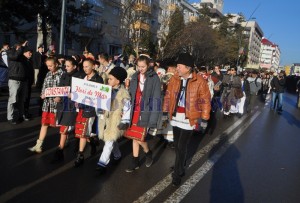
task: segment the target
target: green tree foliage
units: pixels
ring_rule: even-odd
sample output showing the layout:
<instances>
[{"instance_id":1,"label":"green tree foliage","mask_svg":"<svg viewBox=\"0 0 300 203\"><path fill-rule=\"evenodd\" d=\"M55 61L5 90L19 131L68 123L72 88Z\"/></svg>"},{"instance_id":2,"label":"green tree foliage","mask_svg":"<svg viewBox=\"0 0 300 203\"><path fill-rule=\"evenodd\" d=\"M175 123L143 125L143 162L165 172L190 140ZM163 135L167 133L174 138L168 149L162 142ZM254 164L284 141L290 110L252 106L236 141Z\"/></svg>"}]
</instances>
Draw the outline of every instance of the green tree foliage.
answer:
<instances>
[{"instance_id":1,"label":"green tree foliage","mask_svg":"<svg viewBox=\"0 0 300 203\"><path fill-rule=\"evenodd\" d=\"M32 30L36 27L37 19L38 13L43 21L43 23L49 24L55 28L59 31L61 16L61 7L62 3L61 0L28 0L24 1L20 0L0 0L0 26L3 32L14 31L18 36L18 33L24 33L26 34L28 30ZM70 28L75 25L81 23L89 14L89 10L91 7L87 3L83 3L78 7L76 7L76 0L67 0L67 7L66 30L66 34L68 37L77 38L76 33L71 32ZM31 24L32 22L32 27L28 28L21 27L25 24ZM45 29L46 29L46 26L41 26ZM47 32L44 29L43 32Z\"/></svg>"}]
</instances>

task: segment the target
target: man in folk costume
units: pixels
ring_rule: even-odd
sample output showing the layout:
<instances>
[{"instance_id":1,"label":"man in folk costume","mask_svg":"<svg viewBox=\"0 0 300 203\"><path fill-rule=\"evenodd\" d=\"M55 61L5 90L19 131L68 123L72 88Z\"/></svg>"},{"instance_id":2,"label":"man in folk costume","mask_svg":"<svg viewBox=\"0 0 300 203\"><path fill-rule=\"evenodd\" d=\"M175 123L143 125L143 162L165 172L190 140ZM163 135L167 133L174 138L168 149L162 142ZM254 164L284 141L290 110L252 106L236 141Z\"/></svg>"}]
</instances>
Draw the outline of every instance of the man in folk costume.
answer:
<instances>
[{"instance_id":1,"label":"man in folk costume","mask_svg":"<svg viewBox=\"0 0 300 203\"><path fill-rule=\"evenodd\" d=\"M202 76L196 74L194 70L194 64L193 57L187 53L183 53L179 55L177 62L177 74L172 77L168 85L165 97L164 98L163 111L165 116L169 117L171 124L173 127L175 151L176 155L174 168L172 184L175 186L180 186L181 180L185 173L185 163L189 139L191 138L193 131L196 127L198 125L200 131L204 132L207 126L207 122L210 117L211 103L210 92L207 83Z\"/></svg>"}]
</instances>

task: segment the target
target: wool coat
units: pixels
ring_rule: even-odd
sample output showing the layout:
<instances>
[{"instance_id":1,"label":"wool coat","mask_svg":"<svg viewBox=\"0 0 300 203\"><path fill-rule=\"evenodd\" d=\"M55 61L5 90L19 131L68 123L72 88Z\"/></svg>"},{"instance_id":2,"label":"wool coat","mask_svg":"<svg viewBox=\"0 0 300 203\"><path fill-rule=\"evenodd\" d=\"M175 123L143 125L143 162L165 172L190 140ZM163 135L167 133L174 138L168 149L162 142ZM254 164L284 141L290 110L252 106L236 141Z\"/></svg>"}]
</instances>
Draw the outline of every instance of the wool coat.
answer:
<instances>
[{"instance_id":1,"label":"wool coat","mask_svg":"<svg viewBox=\"0 0 300 203\"><path fill-rule=\"evenodd\" d=\"M162 102L161 91L161 85L160 80L158 76L155 71L151 68L145 73L145 75L146 79L144 84L144 88L142 93L141 110L139 120L137 124L138 126L142 127L153 128L157 128L158 120L161 113ZM129 91L131 98L131 120L132 120L134 108L136 93L139 84L138 75L140 74L139 70L132 75L132 78L130 82Z\"/></svg>"},{"instance_id":2,"label":"wool coat","mask_svg":"<svg viewBox=\"0 0 300 203\"><path fill-rule=\"evenodd\" d=\"M121 86L116 95L111 104L111 110L109 111L104 111L104 114L100 114L100 116L98 116L99 139L103 140L104 141L115 141L122 136L124 131L123 130L119 130L117 126L120 124L122 116L124 105L126 100L130 100L130 96L128 91L126 90L124 86Z\"/></svg>"}]
</instances>

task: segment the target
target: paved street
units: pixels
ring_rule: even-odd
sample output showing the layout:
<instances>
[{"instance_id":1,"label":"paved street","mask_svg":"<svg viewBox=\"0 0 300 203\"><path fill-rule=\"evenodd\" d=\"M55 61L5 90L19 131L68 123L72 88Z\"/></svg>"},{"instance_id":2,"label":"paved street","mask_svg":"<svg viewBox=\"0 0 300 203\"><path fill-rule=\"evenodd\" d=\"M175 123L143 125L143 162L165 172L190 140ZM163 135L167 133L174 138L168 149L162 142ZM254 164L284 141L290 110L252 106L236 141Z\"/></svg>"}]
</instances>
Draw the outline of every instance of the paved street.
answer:
<instances>
[{"instance_id":1,"label":"paved street","mask_svg":"<svg viewBox=\"0 0 300 203\"><path fill-rule=\"evenodd\" d=\"M6 121L5 98L0 96L0 134L1 138L0 149L0 184L0 202L103 202L107 203L148 202L227 202L287 202L292 203L300 202L300 179L299 175L300 167L300 110L295 108L296 96L285 92L283 115L279 115L257 100L256 107L251 113L245 115L241 118L234 116L225 119L220 113L215 114L216 128L204 136L196 135L192 137L189 153L188 168L181 186L177 188L171 185L170 168L173 164L175 153L155 136L150 141L150 146L154 154L154 163L150 168L146 168L143 159L140 169L132 173L126 173L125 170L131 157L131 142L126 139L119 140L123 158L118 164L110 165L106 174L101 176L94 170L103 145L99 146L97 155L90 157L90 150L89 145L85 152L86 159L84 165L78 168L73 167L75 156L74 149L75 139L71 137L69 147L64 151L65 159L63 163L51 164L50 162L59 140L58 129L50 129L46 138L42 154L33 154L26 149L35 144L40 128L40 119L35 101L33 101L32 112L35 116L33 120L16 125L9 125Z\"/></svg>"}]
</instances>

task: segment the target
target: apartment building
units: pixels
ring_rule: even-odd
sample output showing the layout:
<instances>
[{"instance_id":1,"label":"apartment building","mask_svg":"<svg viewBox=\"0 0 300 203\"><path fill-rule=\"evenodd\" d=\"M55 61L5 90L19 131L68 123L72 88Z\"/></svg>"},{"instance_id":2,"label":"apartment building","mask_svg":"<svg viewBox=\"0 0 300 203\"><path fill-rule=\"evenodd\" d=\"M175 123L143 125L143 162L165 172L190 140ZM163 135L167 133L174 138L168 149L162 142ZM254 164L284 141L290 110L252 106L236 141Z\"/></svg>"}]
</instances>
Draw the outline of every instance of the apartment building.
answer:
<instances>
[{"instance_id":1,"label":"apartment building","mask_svg":"<svg viewBox=\"0 0 300 203\"><path fill-rule=\"evenodd\" d=\"M257 69L259 68L260 60L261 41L264 34L262 30L256 21L247 21L241 23L242 27L244 27L243 36L247 38L249 42L248 43L248 48L247 46L248 52L247 63L246 67L248 68Z\"/></svg>"},{"instance_id":2,"label":"apartment building","mask_svg":"<svg viewBox=\"0 0 300 203\"><path fill-rule=\"evenodd\" d=\"M281 53L278 45L272 42L266 38L262 38L261 44L260 59L260 67L266 69L270 69L272 68L277 69L279 68L280 60L280 55Z\"/></svg>"}]
</instances>

